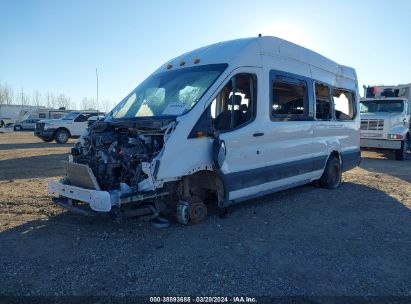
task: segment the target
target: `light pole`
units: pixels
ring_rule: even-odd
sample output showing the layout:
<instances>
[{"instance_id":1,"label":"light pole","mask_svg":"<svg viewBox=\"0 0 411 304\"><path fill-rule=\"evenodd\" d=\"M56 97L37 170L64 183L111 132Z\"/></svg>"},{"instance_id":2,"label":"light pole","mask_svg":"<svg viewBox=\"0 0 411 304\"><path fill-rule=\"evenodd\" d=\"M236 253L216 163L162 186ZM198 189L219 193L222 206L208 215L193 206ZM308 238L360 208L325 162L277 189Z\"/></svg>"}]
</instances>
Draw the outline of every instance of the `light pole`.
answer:
<instances>
[{"instance_id":1,"label":"light pole","mask_svg":"<svg viewBox=\"0 0 411 304\"><path fill-rule=\"evenodd\" d=\"M99 94L98 79L98 71L96 67L96 107L98 111L99 107Z\"/></svg>"}]
</instances>

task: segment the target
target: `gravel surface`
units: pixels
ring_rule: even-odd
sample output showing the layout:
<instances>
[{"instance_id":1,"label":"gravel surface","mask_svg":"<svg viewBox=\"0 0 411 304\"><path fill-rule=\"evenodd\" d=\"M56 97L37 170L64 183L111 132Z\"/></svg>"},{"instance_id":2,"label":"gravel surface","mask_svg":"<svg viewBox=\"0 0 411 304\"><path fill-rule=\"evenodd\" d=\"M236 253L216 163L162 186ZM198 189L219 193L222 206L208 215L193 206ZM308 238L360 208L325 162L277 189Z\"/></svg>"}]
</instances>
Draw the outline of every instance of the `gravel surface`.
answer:
<instances>
[{"instance_id":1,"label":"gravel surface","mask_svg":"<svg viewBox=\"0 0 411 304\"><path fill-rule=\"evenodd\" d=\"M203 224L183 227L175 222L167 229L156 229L148 223L130 219L117 224L109 219L89 219L71 214L52 205L47 194L47 179L64 174L60 162L66 159L71 144L61 145L42 143L29 132L0 134L0 294L7 295L227 295L316 295L411 295L411 160L400 162L393 160L393 155L365 151L361 166L344 174L342 186L336 190L327 190L308 185L244 203L233 208L229 216L223 219L212 213Z\"/></svg>"}]
</instances>

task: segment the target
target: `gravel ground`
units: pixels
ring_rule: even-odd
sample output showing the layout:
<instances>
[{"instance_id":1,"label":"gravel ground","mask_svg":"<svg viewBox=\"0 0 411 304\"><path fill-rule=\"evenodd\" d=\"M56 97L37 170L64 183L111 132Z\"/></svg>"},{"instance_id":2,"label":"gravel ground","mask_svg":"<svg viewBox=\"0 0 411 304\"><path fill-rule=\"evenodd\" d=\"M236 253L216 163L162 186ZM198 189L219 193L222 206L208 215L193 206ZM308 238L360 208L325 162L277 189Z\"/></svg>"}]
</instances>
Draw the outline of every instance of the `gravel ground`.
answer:
<instances>
[{"instance_id":1,"label":"gravel ground","mask_svg":"<svg viewBox=\"0 0 411 304\"><path fill-rule=\"evenodd\" d=\"M48 144L41 142L28 132L0 134L0 294L7 295L223 295L272 295L276 296L293 295L319 296L324 295L411 295L411 160L400 162L394 161L392 155L368 151L364 152L361 166L344 174L342 186L336 190L326 190L309 185L274 194L236 206L228 218L223 219L212 213L203 224L184 227L174 222L168 229L156 229L148 223L131 219L118 223L105 219L92 220L68 213L58 207L52 206L47 194L46 179L64 174L60 162L66 159L71 144L64 145Z\"/></svg>"}]
</instances>

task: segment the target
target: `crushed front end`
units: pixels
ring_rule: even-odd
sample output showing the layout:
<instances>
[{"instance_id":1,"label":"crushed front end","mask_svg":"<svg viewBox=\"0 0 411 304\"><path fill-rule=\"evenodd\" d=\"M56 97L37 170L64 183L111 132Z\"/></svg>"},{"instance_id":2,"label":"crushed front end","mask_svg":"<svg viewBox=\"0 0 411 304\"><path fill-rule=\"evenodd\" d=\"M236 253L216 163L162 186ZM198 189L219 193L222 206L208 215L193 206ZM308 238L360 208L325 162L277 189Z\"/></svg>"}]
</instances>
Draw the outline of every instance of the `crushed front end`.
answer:
<instances>
[{"instance_id":1,"label":"crushed front end","mask_svg":"<svg viewBox=\"0 0 411 304\"><path fill-rule=\"evenodd\" d=\"M164 144L167 138L173 130L176 123L173 117L112 121L111 122L99 121L92 125L85 134L81 136L71 151L68 162L64 164L66 176L59 181L49 181L48 190L53 196L53 202L75 212L90 215L101 213L119 212L121 206L121 216L156 216L162 211L167 209L167 199L176 190L169 190L170 185L159 182L155 178Z\"/></svg>"}]
</instances>

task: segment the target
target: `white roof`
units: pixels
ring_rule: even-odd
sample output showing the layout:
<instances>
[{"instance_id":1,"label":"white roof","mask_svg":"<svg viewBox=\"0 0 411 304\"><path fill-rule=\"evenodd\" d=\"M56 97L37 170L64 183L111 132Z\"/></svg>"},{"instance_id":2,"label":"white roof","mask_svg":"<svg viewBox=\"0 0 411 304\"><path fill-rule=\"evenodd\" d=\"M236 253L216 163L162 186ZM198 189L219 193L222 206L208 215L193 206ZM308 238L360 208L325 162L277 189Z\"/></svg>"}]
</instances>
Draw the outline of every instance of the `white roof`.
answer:
<instances>
[{"instance_id":1,"label":"white roof","mask_svg":"<svg viewBox=\"0 0 411 304\"><path fill-rule=\"evenodd\" d=\"M261 37L247 38L221 42L200 48L184 54L169 61L158 69L156 72L166 71L169 64L173 65L172 70L187 67L194 66L194 59L198 58L201 61L196 65L201 65L221 63L227 63L231 66L263 66L263 59L265 64L273 65L269 68L275 69L277 64L280 71L286 61L291 66L305 65L309 68L305 74L300 71L295 72L299 74L332 84L336 82L335 78L343 78L346 80L357 80L356 74L354 69L346 66L340 65L329 59L319 54L298 45L276 37ZM322 79L323 73L333 75L331 81L325 81L331 79ZM180 61L185 61L184 67L179 66ZM293 72L289 70L287 65L287 72Z\"/></svg>"}]
</instances>

